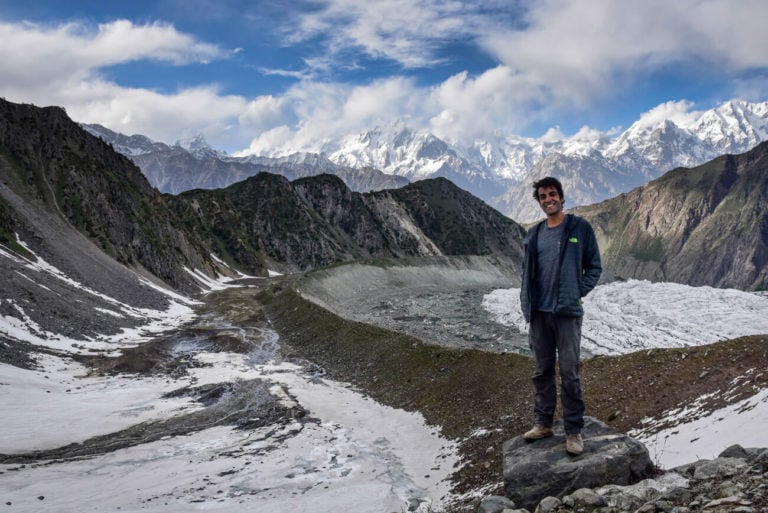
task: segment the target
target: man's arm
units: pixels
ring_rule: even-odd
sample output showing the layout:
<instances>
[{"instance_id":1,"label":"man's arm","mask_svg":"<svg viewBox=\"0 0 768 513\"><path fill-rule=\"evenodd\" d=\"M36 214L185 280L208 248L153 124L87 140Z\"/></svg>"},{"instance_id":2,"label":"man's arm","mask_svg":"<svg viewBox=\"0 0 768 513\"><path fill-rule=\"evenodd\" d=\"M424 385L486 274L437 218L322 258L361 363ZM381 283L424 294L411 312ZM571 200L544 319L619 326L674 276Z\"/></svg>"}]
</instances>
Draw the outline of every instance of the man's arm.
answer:
<instances>
[{"instance_id":1,"label":"man's arm","mask_svg":"<svg viewBox=\"0 0 768 513\"><path fill-rule=\"evenodd\" d=\"M582 297L592 291L597 284L602 272L601 260L598 246L595 234L589 222L583 221L584 229L584 249L582 257L582 268L583 272L582 279L583 290L581 292Z\"/></svg>"}]
</instances>

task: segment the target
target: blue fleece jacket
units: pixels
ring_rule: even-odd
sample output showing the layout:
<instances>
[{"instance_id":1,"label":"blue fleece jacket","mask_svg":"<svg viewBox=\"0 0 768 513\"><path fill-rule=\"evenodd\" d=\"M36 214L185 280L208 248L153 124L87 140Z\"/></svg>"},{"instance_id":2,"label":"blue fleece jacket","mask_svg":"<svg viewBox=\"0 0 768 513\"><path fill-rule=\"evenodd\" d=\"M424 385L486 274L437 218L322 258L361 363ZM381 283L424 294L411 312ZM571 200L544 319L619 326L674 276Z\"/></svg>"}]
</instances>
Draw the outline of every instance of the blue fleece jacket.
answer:
<instances>
[{"instance_id":1,"label":"blue fleece jacket","mask_svg":"<svg viewBox=\"0 0 768 513\"><path fill-rule=\"evenodd\" d=\"M565 316L576 317L584 316L581 298L585 296L596 286L602 271L599 250L592 226L584 219L567 213L560 248L558 275L555 281L557 288L555 292L556 304L554 313ZM521 305L526 321L530 322L534 290L533 278L537 272L536 263L538 232L546 220L530 229L524 241L525 252L521 288Z\"/></svg>"}]
</instances>

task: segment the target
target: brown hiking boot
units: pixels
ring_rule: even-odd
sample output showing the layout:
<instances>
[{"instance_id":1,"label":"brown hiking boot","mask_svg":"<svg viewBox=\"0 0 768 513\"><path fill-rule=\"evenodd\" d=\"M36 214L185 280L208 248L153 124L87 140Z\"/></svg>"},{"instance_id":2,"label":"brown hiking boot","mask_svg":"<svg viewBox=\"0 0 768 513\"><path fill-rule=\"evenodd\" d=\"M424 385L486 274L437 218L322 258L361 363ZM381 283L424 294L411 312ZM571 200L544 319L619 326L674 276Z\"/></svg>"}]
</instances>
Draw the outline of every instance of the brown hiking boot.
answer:
<instances>
[{"instance_id":1,"label":"brown hiking boot","mask_svg":"<svg viewBox=\"0 0 768 513\"><path fill-rule=\"evenodd\" d=\"M566 449L567 453L572 455L577 456L583 453L584 446L583 441L581 434L578 433L574 434L566 434Z\"/></svg>"},{"instance_id":2,"label":"brown hiking boot","mask_svg":"<svg viewBox=\"0 0 768 513\"><path fill-rule=\"evenodd\" d=\"M523 434L523 438L528 441L531 441L553 436L553 431L551 427L544 426L540 424L535 424L533 428Z\"/></svg>"}]
</instances>

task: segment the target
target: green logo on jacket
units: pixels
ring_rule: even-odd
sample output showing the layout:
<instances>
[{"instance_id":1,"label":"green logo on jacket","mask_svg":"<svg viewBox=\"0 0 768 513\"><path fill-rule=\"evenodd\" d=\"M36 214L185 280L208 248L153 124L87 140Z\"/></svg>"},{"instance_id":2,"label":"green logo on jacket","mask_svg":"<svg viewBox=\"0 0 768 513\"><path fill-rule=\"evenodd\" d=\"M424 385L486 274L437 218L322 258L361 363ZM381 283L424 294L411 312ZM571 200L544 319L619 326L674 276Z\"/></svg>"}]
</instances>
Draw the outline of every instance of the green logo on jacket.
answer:
<instances>
[{"instance_id":1,"label":"green logo on jacket","mask_svg":"<svg viewBox=\"0 0 768 513\"><path fill-rule=\"evenodd\" d=\"M572 243L577 243L579 242L578 238L574 237L572 237L567 240Z\"/></svg>"}]
</instances>

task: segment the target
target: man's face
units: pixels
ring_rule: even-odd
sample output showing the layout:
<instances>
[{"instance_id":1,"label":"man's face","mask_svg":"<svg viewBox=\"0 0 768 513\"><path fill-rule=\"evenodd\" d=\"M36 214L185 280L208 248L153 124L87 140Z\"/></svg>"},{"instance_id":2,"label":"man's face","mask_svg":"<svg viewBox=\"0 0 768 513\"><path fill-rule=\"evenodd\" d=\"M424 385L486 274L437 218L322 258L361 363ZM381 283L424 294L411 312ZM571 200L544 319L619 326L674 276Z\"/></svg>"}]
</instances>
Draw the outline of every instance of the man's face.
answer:
<instances>
[{"instance_id":1,"label":"man's face","mask_svg":"<svg viewBox=\"0 0 768 513\"><path fill-rule=\"evenodd\" d=\"M563 206L564 200L560 196L555 186L550 186L548 187L541 187L537 189L538 199L540 206L547 216L551 216L556 215L563 210Z\"/></svg>"}]
</instances>

